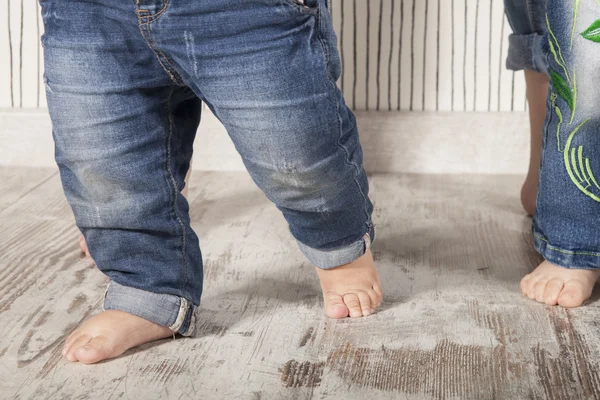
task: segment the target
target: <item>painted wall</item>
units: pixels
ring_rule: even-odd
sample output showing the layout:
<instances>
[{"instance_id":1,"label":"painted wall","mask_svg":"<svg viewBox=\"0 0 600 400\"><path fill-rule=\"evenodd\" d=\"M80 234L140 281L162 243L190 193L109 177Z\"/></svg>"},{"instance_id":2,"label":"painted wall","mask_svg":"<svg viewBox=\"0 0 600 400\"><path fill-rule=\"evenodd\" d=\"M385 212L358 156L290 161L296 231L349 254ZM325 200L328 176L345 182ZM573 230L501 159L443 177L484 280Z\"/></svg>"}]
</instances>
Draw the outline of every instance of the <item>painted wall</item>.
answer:
<instances>
[{"instance_id":1,"label":"painted wall","mask_svg":"<svg viewBox=\"0 0 600 400\"><path fill-rule=\"evenodd\" d=\"M330 0L333 18L339 41L344 73L340 83L349 105L358 110L467 111L521 111L525 109L525 90L522 74L504 70L510 27L503 16L503 0ZM37 0L1 0L0 5L0 107L46 107L42 82L43 60L39 39L43 29Z\"/></svg>"}]
</instances>

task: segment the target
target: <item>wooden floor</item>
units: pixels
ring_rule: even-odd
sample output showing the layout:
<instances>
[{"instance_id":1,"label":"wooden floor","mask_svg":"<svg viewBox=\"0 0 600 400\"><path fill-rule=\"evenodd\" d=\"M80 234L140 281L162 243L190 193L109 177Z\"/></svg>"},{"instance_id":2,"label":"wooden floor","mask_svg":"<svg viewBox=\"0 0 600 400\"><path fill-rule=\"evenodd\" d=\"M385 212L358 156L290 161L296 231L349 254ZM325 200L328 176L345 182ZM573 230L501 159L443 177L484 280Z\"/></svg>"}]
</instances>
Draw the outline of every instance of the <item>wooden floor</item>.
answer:
<instances>
[{"instance_id":1,"label":"wooden floor","mask_svg":"<svg viewBox=\"0 0 600 400\"><path fill-rule=\"evenodd\" d=\"M35 399L490 399L569 399L600 398L600 305L596 295L588 306L573 310L543 306L523 298L518 292L518 280L541 260L532 249L529 219L523 215L518 200L519 176L375 175L371 181L378 235L374 248L385 294L385 303L380 313L365 319L333 321L323 317L319 287L312 267L299 252L281 216L243 172L202 172L192 176L190 197L193 225L200 237L205 261L205 284L196 337L158 342L128 352L118 359L90 367L64 361L59 354L65 338L80 321L99 311L105 280L90 259L79 256L77 231L55 170L2 167L0 177L0 398Z\"/></svg>"}]
</instances>

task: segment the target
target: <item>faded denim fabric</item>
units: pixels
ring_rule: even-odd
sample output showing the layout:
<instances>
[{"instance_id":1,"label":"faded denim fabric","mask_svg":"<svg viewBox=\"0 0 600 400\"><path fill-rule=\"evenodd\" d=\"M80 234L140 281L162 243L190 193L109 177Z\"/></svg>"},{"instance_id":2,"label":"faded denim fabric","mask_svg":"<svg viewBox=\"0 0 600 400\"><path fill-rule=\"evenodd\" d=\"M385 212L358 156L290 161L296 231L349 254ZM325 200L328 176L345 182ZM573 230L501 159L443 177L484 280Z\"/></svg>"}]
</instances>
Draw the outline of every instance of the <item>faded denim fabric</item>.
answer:
<instances>
[{"instance_id":1,"label":"faded denim fabric","mask_svg":"<svg viewBox=\"0 0 600 400\"><path fill-rule=\"evenodd\" d=\"M192 146L200 118L202 101L209 106L226 128L254 181L282 212L305 255L319 268L333 268L353 261L363 255L374 236L367 182L354 114L348 109L336 84L341 71L332 23L325 0L307 0L305 6L294 0L157 0L121 1L40 0L44 24L45 83L56 148L56 157L66 195L97 266L113 281L106 294L105 308L120 309L170 327L181 334L190 334L194 308L199 305L202 288L202 260L198 238L190 226L189 205L181 193L192 155Z\"/></svg>"},{"instance_id":2,"label":"faded denim fabric","mask_svg":"<svg viewBox=\"0 0 600 400\"><path fill-rule=\"evenodd\" d=\"M533 227L536 247L547 261L568 268L600 269L600 182L600 82L600 2L593 0L584 0L580 2L567 2L560 0L548 0L548 32L544 47L551 82L547 105L539 188Z\"/></svg>"},{"instance_id":3,"label":"faded denim fabric","mask_svg":"<svg viewBox=\"0 0 600 400\"><path fill-rule=\"evenodd\" d=\"M547 63L542 49L542 45L546 31L546 6L547 0L505 0L505 11L513 32L509 37L509 47L506 65L508 69L517 71L522 70L531 70L539 72L547 72Z\"/></svg>"}]
</instances>

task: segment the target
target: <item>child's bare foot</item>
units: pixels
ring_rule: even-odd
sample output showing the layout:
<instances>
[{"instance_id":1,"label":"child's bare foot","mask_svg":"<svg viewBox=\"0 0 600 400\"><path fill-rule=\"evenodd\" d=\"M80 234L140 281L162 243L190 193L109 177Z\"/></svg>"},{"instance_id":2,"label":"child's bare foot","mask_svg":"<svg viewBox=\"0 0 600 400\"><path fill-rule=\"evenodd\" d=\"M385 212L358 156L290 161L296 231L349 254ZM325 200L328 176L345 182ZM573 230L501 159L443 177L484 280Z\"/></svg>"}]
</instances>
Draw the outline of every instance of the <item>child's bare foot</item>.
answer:
<instances>
[{"instance_id":1,"label":"child's bare foot","mask_svg":"<svg viewBox=\"0 0 600 400\"><path fill-rule=\"evenodd\" d=\"M569 269L557 266L545 260L531 273L525 276L521 281L521 292L529 298L548 305L560 305L568 308L581 306L580 305L591 296L594 286L600 275L600 270Z\"/></svg>"},{"instance_id":2,"label":"child's bare foot","mask_svg":"<svg viewBox=\"0 0 600 400\"><path fill-rule=\"evenodd\" d=\"M90 364L116 357L133 347L156 340L168 337L174 334L168 327L162 326L125 312L116 310L107 310L86 321L69 336L65 344L62 354L70 361L78 361L86 364Z\"/></svg>"},{"instance_id":3,"label":"child's bare foot","mask_svg":"<svg viewBox=\"0 0 600 400\"><path fill-rule=\"evenodd\" d=\"M375 267L371 252L367 251L364 255L352 263L335 268L326 270L317 268L317 273L319 277L323 293L325 310L328 317L338 319L349 316L353 317L369 316L380 306L382 295L378 274Z\"/></svg>"}]
</instances>

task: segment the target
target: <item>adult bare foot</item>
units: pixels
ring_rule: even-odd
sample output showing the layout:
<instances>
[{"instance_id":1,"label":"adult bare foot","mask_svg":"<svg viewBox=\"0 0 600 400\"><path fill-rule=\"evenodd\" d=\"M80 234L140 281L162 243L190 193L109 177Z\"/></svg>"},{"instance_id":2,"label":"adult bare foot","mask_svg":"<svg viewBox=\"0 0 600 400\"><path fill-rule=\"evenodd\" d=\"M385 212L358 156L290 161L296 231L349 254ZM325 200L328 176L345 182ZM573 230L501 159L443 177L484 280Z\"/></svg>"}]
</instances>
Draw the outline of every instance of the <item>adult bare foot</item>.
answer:
<instances>
[{"instance_id":1,"label":"adult bare foot","mask_svg":"<svg viewBox=\"0 0 600 400\"><path fill-rule=\"evenodd\" d=\"M557 266L545 260L531 273L525 276L521 281L521 292L529 298L548 305L560 305L568 308L577 307L590 297L595 284L600 276L600 270L569 269Z\"/></svg>"},{"instance_id":2,"label":"adult bare foot","mask_svg":"<svg viewBox=\"0 0 600 400\"><path fill-rule=\"evenodd\" d=\"M351 263L332 269L325 270L317 268L317 273L319 277L324 299L324 305L327 316L337 319L349 316L354 318L369 315L375 312L380 305L382 298L382 294L378 274L375 267L372 255L369 249L362 257Z\"/></svg>"},{"instance_id":3,"label":"adult bare foot","mask_svg":"<svg viewBox=\"0 0 600 400\"><path fill-rule=\"evenodd\" d=\"M119 356L127 350L148 342L173 336L173 332L168 327L162 326L125 312L116 310L107 310L86 321L68 337L62 352L63 356L70 361L78 361L85 364L90 364Z\"/></svg>"}]
</instances>

